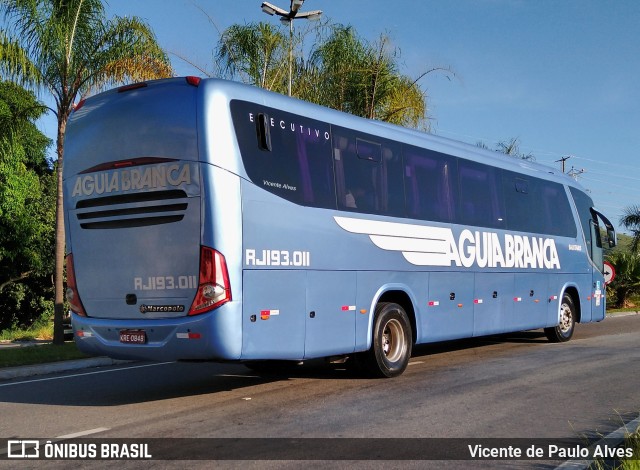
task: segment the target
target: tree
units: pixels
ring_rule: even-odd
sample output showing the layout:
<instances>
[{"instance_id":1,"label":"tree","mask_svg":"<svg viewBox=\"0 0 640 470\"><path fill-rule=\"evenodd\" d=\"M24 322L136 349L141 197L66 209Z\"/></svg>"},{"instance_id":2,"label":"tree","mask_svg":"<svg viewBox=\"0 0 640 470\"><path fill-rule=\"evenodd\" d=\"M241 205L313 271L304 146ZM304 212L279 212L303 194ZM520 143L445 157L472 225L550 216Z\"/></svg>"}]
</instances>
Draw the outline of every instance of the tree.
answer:
<instances>
[{"instance_id":1,"label":"tree","mask_svg":"<svg viewBox=\"0 0 640 470\"><path fill-rule=\"evenodd\" d=\"M46 260L37 246L45 234L46 228L37 216L42 203L42 191L39 178L35 172L27 167L25 150L14 138L0 140L0 219L1 223L0 234L0 294L9 284L25 279L45 264Z\"/></svg>"},{"instance_id":2,"label":"tree","mask_svg":"<svg viewBox=\"0 0 640 470\"><path fill-rule=\"evenodd\" d=\"M57 134L56 141L57 167L55 270L54 275L55 285L54 344L63 343L63 277L65 249L62 179L64 140L67 122L76 102L88 93L116 83L166 77L172 74L167 56L160 48L151 29L138 18L122 18L106 19L102 0L0 0L0 9L10 27L0 33L0 74L34 89L48 93L55 103L54 113L57 119Z\"/></svg>"},{"instance_id":3,"label":"tree","mask_svg":"<svg viewBox=\"0 0 640 470\"><path fill-rule=\"evenodd\" d=\"M512 138L506 141L500 141L497 143L495 151L512 157L530 161L535 161L535 156L531 153L527 153L527 154L520 152L520 146L519 138ZM480 141L476 145L481 148L489 150L489 147L485 143Z\"/></svg>"},{"instance_id":4,"label":"tree","mask_svg":"<svg viewBox=\"0 0 640 470\"><path fill-rule=\"evenodd\" d=\"M215 55L215 62L222 64L222 75L231 78L240 77L242 82L279 92L286 90L285 80L287 76L286 64L288 59L287 47L288 41L281 31L277 30L267 23L260 22L244 25L233 25L224 31L221 35Z\"/></svg>"},{"instance_id":5,"label":"tree","mask_svg":"<svg viewBox=\"0 0 640 470\"><path fill-rule=\"evenodd\" d=\"M611 300L613 304L623 308L629 306L630 298L634 295L640 293L640 255L623 251L613 251L606 257L615 267L616 275L612 283L607 286L607 298Z\"/></svg>"},{"instance_id":6,"label":"tree","mask_svg":"<svg viewBox=\"0 0 640 470\"><path fill-rule=\"evenodd\" d=\"M640 246L640 206L636 205L625 208L623 217L620 219L620 223L626 228L631 231L632 235L631 251L634 253L637 253Z\"/></svg>"},{"instance_id":7,"label":"tree","mask_svg":"<svg viewBox=\"0 0 640 470\"><path fill-rule=\"evenodd\" d=\"M370 43L360 38L352 27L339 25L321 25L317 30L316 43L305 59L299 51L303 50L303 34L297 33L294 38L293 96L358 116L414 127L425 124L427 111L426 96L416 83L430 72L446 69L433 68L414 80L398 71L399 49L391 47L389 39L382 34L378 42ZM283 32L267 23L260 22L244 25L233 25L222 33L214 55L216 63L220 64L222 76L281 93L287 93L289 38Z\"/></svg>"},{"instance_id":8,"label":"tree","mask_svg":"<svg viewBox=\"0 0 640 470\"><path fill-rule=\"evenodd\" d=\"M391 47L389 38L382 34L377 42L370 43L359 37L351 26L334 25L329 28L329 36L325 39L321 39L310 55L306 72L317 77L315 87L305 87L301 98L369 119L377 119L405 126L416 127L425 122L427 113L426 96L416 83L425 75L440 68L429 70L414 80L400 73L398 65L399 49Z\"/></svg>"},{"instance_id":9,"label":"tree","mask_svg":"<svg viewBox=\"0 0 640 470\"><path fill-rule=\"evenodd\" d=\"M45 296L51 294L50 275L53 268L55 179L47 161L47 149L51 141L39 131L34 123L45 111L44 106L37 102L33 94L10 82L0 82L0 329L19 323L27 325L38 318L51 314Z\"/></svg>"}]
</instances>

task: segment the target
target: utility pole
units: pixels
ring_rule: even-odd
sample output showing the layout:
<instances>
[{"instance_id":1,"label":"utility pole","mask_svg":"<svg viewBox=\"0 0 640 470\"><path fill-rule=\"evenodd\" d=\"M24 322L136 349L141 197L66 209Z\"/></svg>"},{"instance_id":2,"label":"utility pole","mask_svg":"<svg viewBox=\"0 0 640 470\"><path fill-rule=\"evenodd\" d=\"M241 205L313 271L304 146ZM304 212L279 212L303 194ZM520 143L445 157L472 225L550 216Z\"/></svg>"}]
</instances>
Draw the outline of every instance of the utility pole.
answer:
<instances>
[{"instance_id":1,"label":"utility pole","mask_svg":"<svg viewBox=\"0 0 640 470\"><path fill-rule=\"evenodd\" d=\"M565 173L565 162L569 159L571 158L570 154L569 156L562 157L561 159L554 161L557 162L561 162L561 167L562 173Z\"/></svg>"},{"instance_id":2,"label":"utility pole","mask_svg":"<svg viewBox=\"0 0 640 470\"><path fill-rule=\"evenodd\" d=\"M289 34L290 38L289 45L289 66L288 89L288 96L292 96L292 79L293 57L293 21L296 19L319 20L322 14L322 10L317 10L305 12L301 12L299 11L305 0L291 0L289 12L270 3L266 2L262 3L261 8L263 12L271 16L276 15L280 16L281 23L289 26Z\"/></svg>"}]
</instances>

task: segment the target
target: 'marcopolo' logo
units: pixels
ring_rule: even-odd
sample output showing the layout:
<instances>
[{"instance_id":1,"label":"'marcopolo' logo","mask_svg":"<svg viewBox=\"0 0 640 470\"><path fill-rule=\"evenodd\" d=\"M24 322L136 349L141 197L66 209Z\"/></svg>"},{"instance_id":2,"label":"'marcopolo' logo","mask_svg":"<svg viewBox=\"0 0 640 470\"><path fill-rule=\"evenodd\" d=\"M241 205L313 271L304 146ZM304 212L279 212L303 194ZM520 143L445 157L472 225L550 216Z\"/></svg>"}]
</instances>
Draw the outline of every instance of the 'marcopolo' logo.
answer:
<instances>
[{"instance_id":1,"label":"'marcopolo' logo","mask_svg":"<svg viewBox=\"0 0 640 470\"><path fill-rule=\"evenodd\" d=\"M185 310L184 305L146 305L142 304L144 305L140 305L139 309L142 314L147 313L168 312L184 312Z\"/></svg>"}]
</instances>

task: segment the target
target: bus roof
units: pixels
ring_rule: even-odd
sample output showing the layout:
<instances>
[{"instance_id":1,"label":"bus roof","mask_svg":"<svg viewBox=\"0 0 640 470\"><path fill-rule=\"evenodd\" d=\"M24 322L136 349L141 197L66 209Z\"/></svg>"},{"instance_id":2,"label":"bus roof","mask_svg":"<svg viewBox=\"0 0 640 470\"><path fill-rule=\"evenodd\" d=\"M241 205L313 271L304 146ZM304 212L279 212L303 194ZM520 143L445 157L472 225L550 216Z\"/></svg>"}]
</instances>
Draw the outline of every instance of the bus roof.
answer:
<instances>
[{"instance_id":1,"label":"bus roof","mask_svg":"<svg viewBox=\"0 0 640 470\"><path fill-rule=\"evenodd\" d=\"M199 100L208 100L215 96L217 102L223 101L227 103L233 100L242 100L300 115L368 134L466 159L472 160L522 173L544 178L585 191L577 181L557 169L531 161L507 156L499 152L481 148L470 144L433 134L380 121L363 118L267 90L258 87L221 79L209 78L199 80L197 85L200 90ZM186 85L185 78L181 77L146 82L142 85L116 88L88 98L86 108L91 108L91 102L98 103L109 100L111 96L125 89L172 87L172 85ZM84 115L84 110L73 114L72 121ZM167 115L171 115L171 110L165 110ZM180 105L174 100L174 106Z\"/></svg>"},{"instance_id":2,"label":"bus roof","mask_svg":"<svg viewBox=\"0 0 640 470\"><path fill-rule=\"evenodd\" d=\"M461 158L479 161L483 163L541 177L585 190L577 181L555 168L536 162L508 156L499 152L482 148L463 142L410 128L357 116L253 86L220 79L206 79L207 85L215 87L219 92L225 94L228 100L238 99L248 101L326 122L395 141L452 155Z\"/></svg>"}]
</instances>

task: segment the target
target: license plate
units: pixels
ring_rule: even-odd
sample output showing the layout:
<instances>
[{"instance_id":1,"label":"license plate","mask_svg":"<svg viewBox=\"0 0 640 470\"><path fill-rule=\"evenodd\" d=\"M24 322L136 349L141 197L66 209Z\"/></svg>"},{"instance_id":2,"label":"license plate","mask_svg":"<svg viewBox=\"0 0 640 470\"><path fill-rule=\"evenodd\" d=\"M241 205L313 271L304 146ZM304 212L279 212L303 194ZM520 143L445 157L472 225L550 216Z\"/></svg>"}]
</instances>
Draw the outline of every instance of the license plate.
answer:
<instances>
[{"instance_id":1,"label":"license plate","mask_svg":"<svg viewBox=\"0 0 640 470\"><path fill-rule=\"evenodd\" d=\"M146 332L143 330L120 330L120 342L130 344L146 344Z\"/></svg>"}]
</instances>

